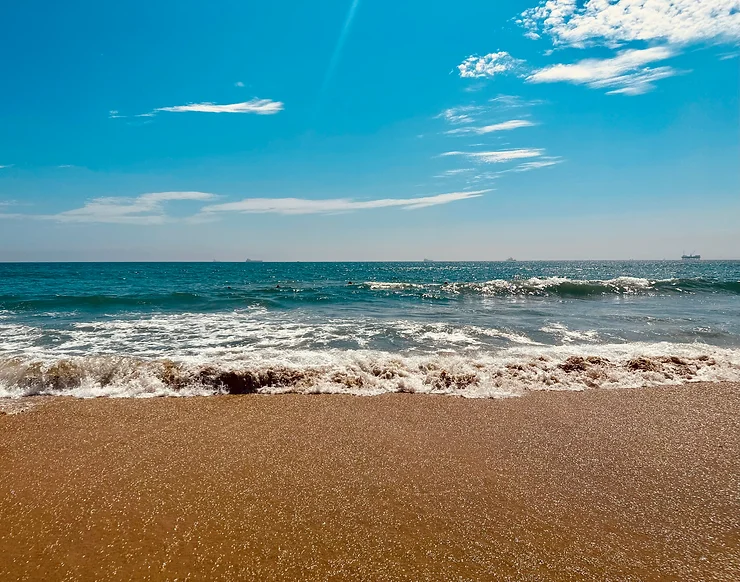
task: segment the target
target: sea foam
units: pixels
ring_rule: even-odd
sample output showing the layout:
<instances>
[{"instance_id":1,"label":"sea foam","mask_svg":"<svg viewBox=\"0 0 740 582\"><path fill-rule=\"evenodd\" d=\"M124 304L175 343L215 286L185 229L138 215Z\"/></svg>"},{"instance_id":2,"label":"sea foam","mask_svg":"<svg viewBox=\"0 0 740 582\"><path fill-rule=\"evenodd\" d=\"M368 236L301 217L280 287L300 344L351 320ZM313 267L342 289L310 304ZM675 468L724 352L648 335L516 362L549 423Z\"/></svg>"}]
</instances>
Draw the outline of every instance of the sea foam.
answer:
<instances>
[{"instance_id":1,"label":"sea foam","mask_svg":"<svg viewBox=\"0 0 740 582\"><path fill-rule=\"evenodd\" d=\"M0 397L13 398L37 395L62 395L78 397L140 397L262 393L341 393L367 396L395 392L452 395L473 398L491 398L517 396L531 390L580 390L602 388L631 388L701 381L740 381L740 350L695 344L688 345L662 343L574 346L527 346L471 355L441 354L435 356L386 353L360 350L300 351L294 353L252 354L238 360L203 362L104 356L60 359L51 361L23 358L0 359Z\"/></svg>"}]
</instances>

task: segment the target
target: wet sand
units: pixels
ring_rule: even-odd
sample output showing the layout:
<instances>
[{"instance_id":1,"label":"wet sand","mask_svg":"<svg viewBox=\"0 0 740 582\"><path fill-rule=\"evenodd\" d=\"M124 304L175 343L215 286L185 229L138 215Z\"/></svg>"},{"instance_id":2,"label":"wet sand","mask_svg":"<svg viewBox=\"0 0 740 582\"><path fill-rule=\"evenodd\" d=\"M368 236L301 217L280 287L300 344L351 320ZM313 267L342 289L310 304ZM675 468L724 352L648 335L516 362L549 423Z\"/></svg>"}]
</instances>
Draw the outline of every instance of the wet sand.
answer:
<instances>
[{"instance_id":1,"label":"wet sand","mask_svg":"<svg viewBox=\"0 0 740 582\"><path fill-rule=\"evenodd\" d=\"M51 398L16 414L0 414L0 580L581 580L740 580L740 384L693 384L685 386L634 390L596 390L579 393L531 393L521 399L477 400L400 394L372 397L286 395L137 400Z\"/></svg>"}]
</instances>

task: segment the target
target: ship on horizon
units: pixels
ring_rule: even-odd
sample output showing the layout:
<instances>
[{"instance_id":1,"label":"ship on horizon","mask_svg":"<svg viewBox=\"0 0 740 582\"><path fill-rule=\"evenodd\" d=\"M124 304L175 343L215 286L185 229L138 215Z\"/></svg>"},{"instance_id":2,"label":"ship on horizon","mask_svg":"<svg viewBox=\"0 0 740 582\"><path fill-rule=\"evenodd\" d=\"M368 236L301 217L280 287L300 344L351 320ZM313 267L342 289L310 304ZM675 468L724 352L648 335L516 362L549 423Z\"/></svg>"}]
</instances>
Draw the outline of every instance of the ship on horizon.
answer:
<instances>
[{"instance_id":1,"label":"ship on horizon","mask_svg":"<svg viewBox=\"0 0 740 582\"><path fill-rule=\"evenodd\" d=\"M701 255L697 254L683 254L681 258L683 260L699 260L701 259Z\"/></svg>"}]
</instances>

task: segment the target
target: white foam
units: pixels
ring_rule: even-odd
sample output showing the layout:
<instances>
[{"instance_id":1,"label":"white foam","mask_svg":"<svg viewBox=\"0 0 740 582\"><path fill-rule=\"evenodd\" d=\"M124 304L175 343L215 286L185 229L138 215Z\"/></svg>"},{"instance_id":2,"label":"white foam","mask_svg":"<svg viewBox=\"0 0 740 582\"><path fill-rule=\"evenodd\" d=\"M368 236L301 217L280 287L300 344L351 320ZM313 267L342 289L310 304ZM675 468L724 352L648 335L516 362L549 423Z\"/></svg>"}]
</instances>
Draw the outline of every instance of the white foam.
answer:
<instances>
[{"instance_id":1,"label":"white foam","mask_svg":"<svg viewBox=\"0 0 740 582\"><path fill-rule=\"evenodd\" d=\"M256 389L261 393L317 392L371 395L400 391L424 394L445 394L473 398L517 396L528 390L582 390L592 388L629 388L700 381L740 381L740 350L714 347L702 344L634 343L604 345L520 346L494 351L426 354L394 353L365 350L274 350L246 352L240 360L211 360L206 364L186 359L173 363L133 358L92 357L43 362L21 359L7 359L0 362L0 397L19 397L40 394L68 395L82 398L99 397L137 397L210 395L225 391L227 386L204 382L204 369L212 373L232 372L260 379ZM167 372L175 369L178 383L167 380Z\"/></svg>"},{"instance_id":2,"label":"white foam","mask_svg":"<svg viewBox=\"0 0 740 582\"><path fill-rule=\"evenodd\" d=\"M425 285L419 284L399 282L390 282L370 281L363 283L372 290L393 290L416 289L422 289L426 287Z\"/></svg>"},{"instance_id":3,"label":"white foam","mask_svg":"<svg viewBox=\"0 0 740 582\"><path fill-rule=\"evenodd\" d=\"M570 329L564 324L557 322L546 325L540 328L542 332L557 336L564 343L572 343L579 340L581 341L594 342L599 340L599 333L595 330L574 330Z\"/></svg>"}]
</instances>

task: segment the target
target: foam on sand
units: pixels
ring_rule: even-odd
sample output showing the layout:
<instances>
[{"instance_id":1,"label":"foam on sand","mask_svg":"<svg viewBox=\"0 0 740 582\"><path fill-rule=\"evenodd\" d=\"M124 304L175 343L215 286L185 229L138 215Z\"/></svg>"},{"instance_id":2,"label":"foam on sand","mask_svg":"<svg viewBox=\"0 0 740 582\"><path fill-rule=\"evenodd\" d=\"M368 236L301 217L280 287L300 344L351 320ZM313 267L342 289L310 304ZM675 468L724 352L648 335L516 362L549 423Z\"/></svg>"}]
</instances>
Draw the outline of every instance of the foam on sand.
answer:
<instances>
[{"instance_id":1,"label":"foam on sand","mask_svg":"<svg viewBox=\"0 0 740 582\"><path fill-rule=\"evenodd\" d=\"M82 357L47 360L28 358L6 358L0 361L0 397L13 398L36 395L65 395L83 398L100 397L144 397L263 393L341 393L368 396L392 392L453 395L471 398L492 398L516 396L530 390L582 390L600 388L631 388L701 381L740 381L740 350L698 344L632 343L607 345L549 346L525 345L487 353L398 354L366 350L285 351L273 350L244 354L241 359L219 360L175 360L109 356Z\"/></svg>"}]
</instances>

